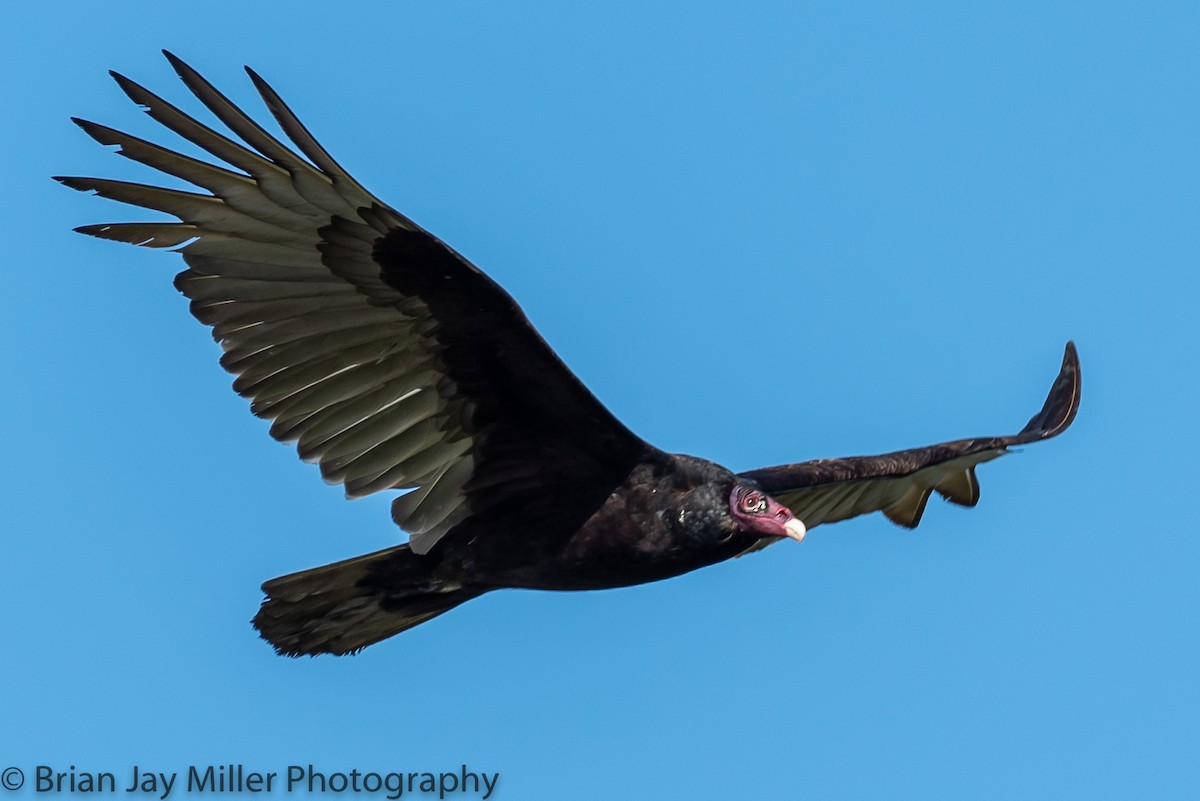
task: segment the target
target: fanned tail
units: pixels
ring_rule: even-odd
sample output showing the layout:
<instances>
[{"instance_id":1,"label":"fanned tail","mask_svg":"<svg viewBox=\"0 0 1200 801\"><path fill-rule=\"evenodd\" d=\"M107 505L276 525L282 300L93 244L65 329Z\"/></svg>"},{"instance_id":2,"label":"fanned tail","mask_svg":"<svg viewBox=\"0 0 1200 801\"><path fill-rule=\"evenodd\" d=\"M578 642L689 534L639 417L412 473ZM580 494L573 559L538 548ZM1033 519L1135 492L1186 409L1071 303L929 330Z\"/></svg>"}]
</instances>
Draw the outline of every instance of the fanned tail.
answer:
<instances>
[{"instance_id":1,"label":"fanned tail","mask_svg":"<svg viewBox=\"0 0 1200 801\"><path fill-rule=\"evenodd\" d=\"M425 622L483 593L480 588L440 585L431 579L427 561L403 545L370 554L272 579L262 586L267 597L252 623L266 641L282 655L353 654L367 646Z\"/></svg>"}]
</instances>

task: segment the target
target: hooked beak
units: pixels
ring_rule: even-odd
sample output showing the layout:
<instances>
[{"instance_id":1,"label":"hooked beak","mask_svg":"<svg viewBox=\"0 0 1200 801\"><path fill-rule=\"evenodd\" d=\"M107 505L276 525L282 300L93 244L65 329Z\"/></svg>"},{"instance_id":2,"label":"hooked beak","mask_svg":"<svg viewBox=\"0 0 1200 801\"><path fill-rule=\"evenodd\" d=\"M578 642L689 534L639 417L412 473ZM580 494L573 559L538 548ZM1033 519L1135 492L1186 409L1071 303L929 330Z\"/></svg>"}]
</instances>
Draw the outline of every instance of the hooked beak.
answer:
<instances>
[{"instance_id":1,"label":"hooked beak","mask_svg":"<svg viewBox=\"0 0 1200 801\"><path fill-rule=\"evenodd\" d=\"M802 542L806 536L807 530L803 522L798 519L794 518L784 523L784 528L786 536L798 542Z\"/></svg>"}]
</instances>

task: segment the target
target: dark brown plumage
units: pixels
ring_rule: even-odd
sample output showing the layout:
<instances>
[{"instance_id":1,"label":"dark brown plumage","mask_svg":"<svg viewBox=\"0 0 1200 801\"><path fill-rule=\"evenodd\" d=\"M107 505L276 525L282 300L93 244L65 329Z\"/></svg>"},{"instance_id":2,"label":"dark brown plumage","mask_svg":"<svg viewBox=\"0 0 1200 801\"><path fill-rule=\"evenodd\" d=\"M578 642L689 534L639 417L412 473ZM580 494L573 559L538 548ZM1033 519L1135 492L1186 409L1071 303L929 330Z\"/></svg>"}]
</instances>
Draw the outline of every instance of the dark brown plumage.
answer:
<instances>
[{"instance_id":1,"label":"dark brown plumage","mask_svg":"<svg viewBox=\"0 0 1200 801\"><path fill-rule=\"evenodd\" d=\"M208 164L97 124L75 120L88 134L119 153L207 190L208 195L93 178L58 178L70 187L175 215L181 222L84 225L82 233L145 246L178 248L189 268L175 278L197 318L212 327L237 392L250 400L253 413L272 421L271 436L297 444L298 452L353 498L382 490L410 490L393 501L393 518L411 537L405 545L268 581L255 626L282 654L350 653L422 622L487 591L505 587L570 590L616 587L668 578L789 538L799 540L814 526L880 510L898 524L915 527L932 492L969 507L979 500L974 468L1015 446L1055 436L1071 423L1079 404L1079 364L1071 344L1043 410L1016 436L957 441L879 456L814 461L736 474L703 459L663 453L629 432L567 369L498 285L442 242L365 191L321 148L274 92L253 71L249 74L284 132L306 159L265 131L188 66L166 54L186 85L242 142L216 133L123 76L113 75L123 90L159 122L234 169Z\"/></svg>"}]
</instances>

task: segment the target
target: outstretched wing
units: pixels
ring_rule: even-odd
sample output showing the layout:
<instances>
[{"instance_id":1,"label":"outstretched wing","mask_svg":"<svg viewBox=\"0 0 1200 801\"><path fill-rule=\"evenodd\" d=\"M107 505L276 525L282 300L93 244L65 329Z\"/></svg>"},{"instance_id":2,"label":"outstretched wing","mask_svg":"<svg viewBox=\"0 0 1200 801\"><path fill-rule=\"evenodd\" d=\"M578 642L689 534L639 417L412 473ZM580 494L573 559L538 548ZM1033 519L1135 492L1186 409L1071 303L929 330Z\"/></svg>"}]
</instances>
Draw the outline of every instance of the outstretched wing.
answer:
<instances>
[{"instance_id":1,"label":"outstretched wing","mask_svg":"<svg viewBox=\"0 0 1200 801\"><path fill-rule=\"evenodd\" d=\"M392 488L412 489L393 503L393 518L410 533L413 550L424 554L447 532L474 515L497 509L528 515L534 527L549 495L556 515L586 515L591 498L607 496L649 446L623 427L566 368L498 285L433 236L368 193L329 156L270 87L248 68L250 77L284 132L303 156L267 132L186 64L166 53L181 80L241 142L217 133L130 80L112 73L119 86L154 119L229 166L200 161L95 123L76 120L86 133L125 156L208 190L198 193L92 178L57 178L69 187L174 215L180 222L93 224L76 229L91 236L180 251L188 267L174 282L223 348L222 366L237 376L233 389L250 400L253 413L272 421L271 435L296 444L301 458L318 464L326 481L343 484L350 498Z\"/></svg>"},{"instance_id":2,"label":"outstretched wing","mask_svg":"<svg viewBox=\"0 0 1200 801\"><path fill-rule=\"evenodd\" d=\"M972 508L980 498L975 466L1005 454L1011 447L1054 437L1070 425L1079 407L1081 382L1080 367L1074 343L1068 342L1060 371L1042 408L1017 435L988 438L966 439L879 455L817 460L754 470L739 475L757 482L767 492L789 508L809 528L881 510L894 523L915 529L933 492L954 503ZM771 542L764 540L750 550L756 550Z\"/></svg>"}]
</instances>

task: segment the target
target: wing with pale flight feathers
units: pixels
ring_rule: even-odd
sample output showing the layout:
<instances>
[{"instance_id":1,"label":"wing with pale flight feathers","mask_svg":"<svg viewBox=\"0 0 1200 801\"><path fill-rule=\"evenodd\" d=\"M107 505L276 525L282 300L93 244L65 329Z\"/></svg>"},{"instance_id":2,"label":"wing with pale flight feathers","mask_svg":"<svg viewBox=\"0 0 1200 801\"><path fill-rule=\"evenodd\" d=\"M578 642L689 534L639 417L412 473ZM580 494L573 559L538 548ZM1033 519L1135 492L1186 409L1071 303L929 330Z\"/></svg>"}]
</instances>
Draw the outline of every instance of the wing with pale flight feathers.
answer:
<instances>
[{"instance_id":1,"label":"wing with pale flight feathers","mask_svg":"<svg viewBox=\"0 0 1200 801\"><path fill-rule=\"evenodd\" d=\"M233 389L250 400L253 413L270 420L272 437L296 444L301 458L318 464L325 479L355 497L390 488L411 489L393 503L393 519L411 533L411 548L423 554L461 521L492 510L522 511L536 528L539 497L554 496L559 512L577 500L580 515L621 481L648 446L619 423L561 362L503 289L447 246L369 193L326 153L274 91L255 72L246 71L294 148L275 138L177 57L166 54L184 84L239 141L217 132L132 81L112 73L122 90L158 122L225 164L211 164L95 123L75 120L89 135L127 157L206 190L192 192L96 178L59 177L66 186L176 216L179 221L82 226L81 233L144 246L178 249L188 266L175 282L225 351L220 363L236 377Z\"/></svg>"}]
</instances>

